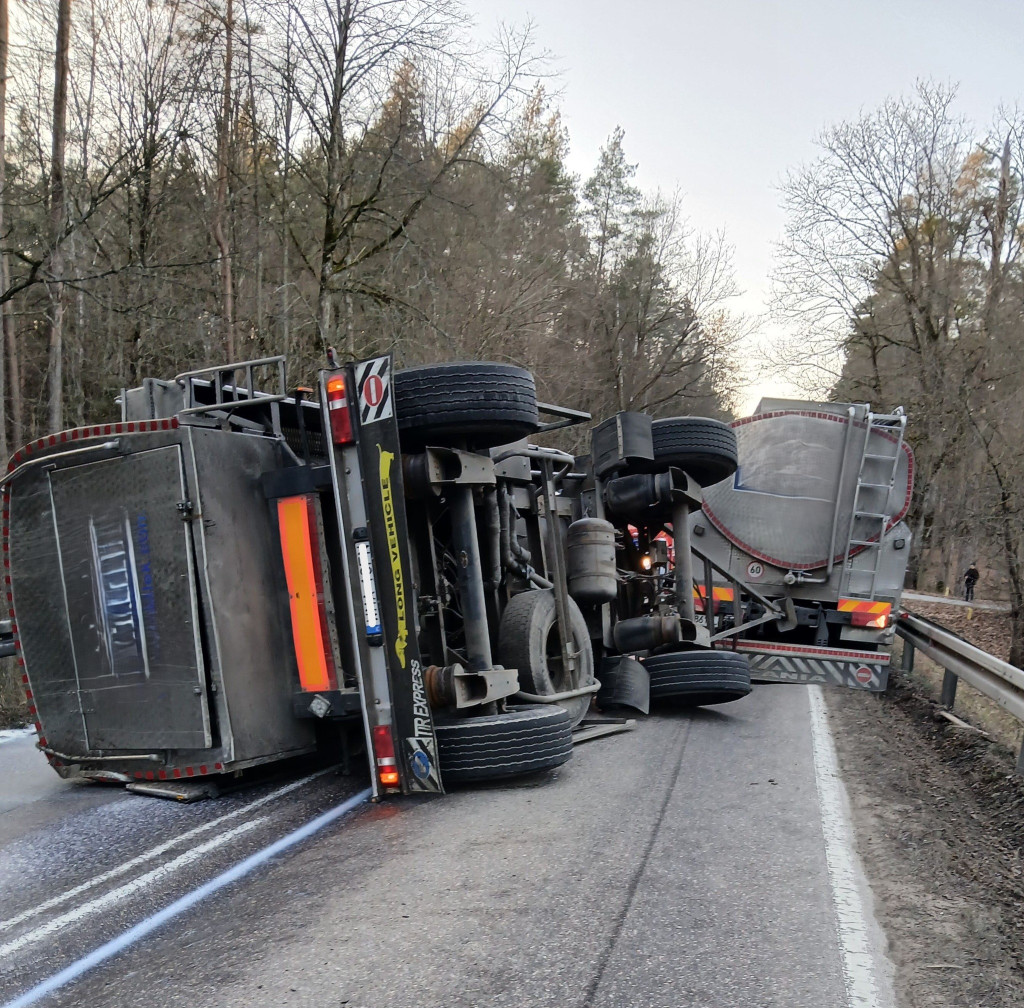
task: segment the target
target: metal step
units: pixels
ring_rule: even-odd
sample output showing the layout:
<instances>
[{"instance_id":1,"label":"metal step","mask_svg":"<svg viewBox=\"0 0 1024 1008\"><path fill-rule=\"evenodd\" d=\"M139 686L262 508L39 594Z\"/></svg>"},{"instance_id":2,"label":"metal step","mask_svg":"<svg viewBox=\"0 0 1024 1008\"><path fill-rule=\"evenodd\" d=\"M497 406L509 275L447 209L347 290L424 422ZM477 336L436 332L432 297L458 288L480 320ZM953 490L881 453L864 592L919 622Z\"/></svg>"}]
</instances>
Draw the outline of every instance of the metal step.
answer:
<instances>
[{"instance_id":1,"label":"metal step","mask_svg":"<svg viewBox=\"0 0 1024 1008\"><path fill-rule=\"evenodd\" d=\"M871 453L864 453L863 458L874 460L881 460L893 462L899 458L898 454L894 455Z\"/></svg>"},{"instance_id":2,"label":"metal step","mask_svg":"<svg viewBox=\"0 0 1024 1008\"><path fill-rule=\"evenodd\" d=\"M890 516L886 514L862 511L855 511L855 516L860 517L878 519L888 521Z\"/></svg>"}]
</instances>

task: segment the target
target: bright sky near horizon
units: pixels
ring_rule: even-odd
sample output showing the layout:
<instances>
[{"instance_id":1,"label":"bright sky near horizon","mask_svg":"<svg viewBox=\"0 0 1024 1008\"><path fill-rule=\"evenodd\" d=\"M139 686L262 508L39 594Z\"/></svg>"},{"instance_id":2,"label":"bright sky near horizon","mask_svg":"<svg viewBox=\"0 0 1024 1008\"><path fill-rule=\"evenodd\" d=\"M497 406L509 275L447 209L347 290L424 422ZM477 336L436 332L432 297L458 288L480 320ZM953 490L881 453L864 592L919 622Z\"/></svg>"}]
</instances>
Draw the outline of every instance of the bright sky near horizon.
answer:
<instances>
[{"instance_id":1,"label":"bright sky near horizon","mask_svg":"<svg viewBox=\"0 0 1024 1008\"><path fill-rule=\"evenodd\" d=\"M766 311L774 243L781 237L784 221L776 186L788 168L814 157L813 139L823 127L877 107L887 97L910 93L919 78L959 85L959 112L986 125L999 105L1024 104L1024 2L1020 0L634 0L627 4L610 0L464 0L482 38L491 36L500 20L517 25L532 19L537 47L551 52L562 114L570 135L569 168L584 178L593 170L599 150L616 124L624 127L626 157L639 164L637 179L643 189L682 190L690 220L703 231L724 228L735 249L736 279L744 292L733 307L755 317ZM786 384L762 375L740 403L742 413L751 410L761 394L794 394ZM780 330L765 321L761 332L775 338Z\"/></svg>"}]
</instances>

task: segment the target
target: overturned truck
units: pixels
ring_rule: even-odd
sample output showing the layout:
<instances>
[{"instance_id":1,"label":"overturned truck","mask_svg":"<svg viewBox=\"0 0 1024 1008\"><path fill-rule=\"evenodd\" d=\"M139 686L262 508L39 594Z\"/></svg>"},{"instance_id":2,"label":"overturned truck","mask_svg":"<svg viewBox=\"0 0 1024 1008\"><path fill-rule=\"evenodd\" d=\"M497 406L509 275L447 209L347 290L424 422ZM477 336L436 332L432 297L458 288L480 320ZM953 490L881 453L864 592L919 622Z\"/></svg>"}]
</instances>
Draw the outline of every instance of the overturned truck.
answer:
<instances>
[{"instance_id":1,"label":"overturned truck","mask_svg":"<svg viewBox=\"0 0 1024 1008\"><path fill-rule=\"evenodd\" d=\"M646 711L649 693L692 703L724 703L750 692L748 662L740 652L712 649L712 633L695 618L688 518L702 507L702 490L736 470L736 436L725 423L680 417L671 432L640 414L621 414L595 429L593 459L530 443L536 435L591 419L585 413L537 402L530 372L510 365L474 363L394 370L391 357L324 368L315 389L288 389L283 358L270 358L151 380L122 394L122 422L70 430L40 439L14 456L4 481L4 554L13 638L43 751L57 772L148 787L237 772L355 737L370 757L374 795L441 791L445 785L550 769L566 761L596 693L603 708ZM663 530L675 531L674 558L651 558ZM782 616L770 601L753 623ZM716 634L735 637L750 621Z\"/></svg>"}]
</instances>

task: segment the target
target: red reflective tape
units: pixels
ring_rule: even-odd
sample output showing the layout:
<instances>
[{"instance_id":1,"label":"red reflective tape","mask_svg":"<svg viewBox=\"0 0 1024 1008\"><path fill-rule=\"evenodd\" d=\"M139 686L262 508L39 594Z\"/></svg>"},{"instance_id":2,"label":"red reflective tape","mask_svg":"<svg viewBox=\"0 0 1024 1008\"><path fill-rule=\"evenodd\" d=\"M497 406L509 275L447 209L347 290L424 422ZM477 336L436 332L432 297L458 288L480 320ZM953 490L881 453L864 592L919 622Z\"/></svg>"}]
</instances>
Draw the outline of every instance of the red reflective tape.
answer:
<instances>
[{"instance_id":1,"label":"red reflective tape","mask_svg":"<svg viewBox=\"0 0 1024 1008\"><path fill-rule=\"evenodd\" d=\"M38 712L37 708L33 704L29 703L28 706L28 711L31 716L35 716Z\"/></svg>"},{"instance_id":2,"label":"red reflective tape","mask_svg":"<svg viewBox=\"0 0 1024 1008\"><path fill-rule=\"evenodd\" d=\"M194 776L195 772L193 767L190 766L185 768L185 774L189 777Z\"/></svg>"},{"instance_id":3,"label":"red reflective tape","mask_svg":"<svg viewBox=\"0 0 1024 1008\"><path fill-rule=\"evenodd\" d=\"M34 696L26 680L25 684L25 696L27 700L32 700Z\"/></svg>"},{"instance_id":4,"label":"red reflective tape","mask_svg":"<svg viewBox=\"0 0 1024 1008\"><path fill-rule=\"evenodd\" d=\"M180 778L182 774L180 768L173 768L173 776L175 779Z\"/></svg>"},{"instance_id":5,"label":"red reflective tape","mask_svg":"<svg viewBox=\"0 0 1024 1008\"><path fill-rule=\"evenodd\" d=\"M224 768L222 763L217 763L214 765L216 770L223 770Z\"/></svg>"},{"instance_id":6,"label":"red reflective tape","mask_svg":"<svg viewBox=\"0 0 1024 1008\"><path fill-rule=\"evenodd\" d=\"M151 781L155 779L155 775L154 771L145 771L145 779Z\"/></svg>"},{"instance_id":7,"label":"red reflective tape","mask_svg":"<svg viewBox=\"0 0 1024 1008\"><path fill-rule=\"evenodd\" d=\"M41 724L38 720L34 722L37 733L39 735L38 742L40 745L45 746L47 745L47 740L42 734Z\"/></svg>"},{"instance_id":8,"label":"red reflective tape","mask_svg":"<svg viewBox=\"0 0 1024 1008\"><path fill-rule=\"evenodd\" d=\"M167 773L165 769L160 769L157 774L159 780L167 780Z\"/></svg>"},{"instance_id":9,"label":"red reflective tape","mask_svg":"<svg viewBox=\"0 0 1024 1008\"><path fill-rule=\"evenodd\" d=\"M199 769L200 775L204 775L208 773L208 769L206 765L200 765Z\"/></svg>"}]
</instances>

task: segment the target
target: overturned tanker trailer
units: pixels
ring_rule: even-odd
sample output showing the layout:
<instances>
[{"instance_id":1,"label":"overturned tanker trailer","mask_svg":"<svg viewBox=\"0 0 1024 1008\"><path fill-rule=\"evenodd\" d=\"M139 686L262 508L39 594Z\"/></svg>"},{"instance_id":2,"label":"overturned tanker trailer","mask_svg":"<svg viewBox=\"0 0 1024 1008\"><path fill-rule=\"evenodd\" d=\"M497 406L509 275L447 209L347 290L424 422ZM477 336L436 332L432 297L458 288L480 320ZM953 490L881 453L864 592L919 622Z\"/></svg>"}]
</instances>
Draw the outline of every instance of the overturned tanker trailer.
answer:
<instances>
[{"instance_id":1,"label":"overturned tanker trailer","mask_svg":"<svg viewBox=\"0 0 1024 1008\"><path fill-rule=\"evenodd\" d=\"M690 529L696 550L716 567L738 572L741 585L715 575L695 589L697 608L713 628L731 633L719 643L747 654L754 680L832 683L881 692L887 686L891 643L909 556L910 530L903 520L910 505L914 471L913 454L905 439L906 417L900 409L888 414L874 413L869 405L762 399L754 415L734 422L740 464L732 477L705 490L702 508L691 516ZM768 601L784 611L784 618L753 623ZM727 629L750 622L748 631L737 635Z\"/></svg>"}]
</instances>

